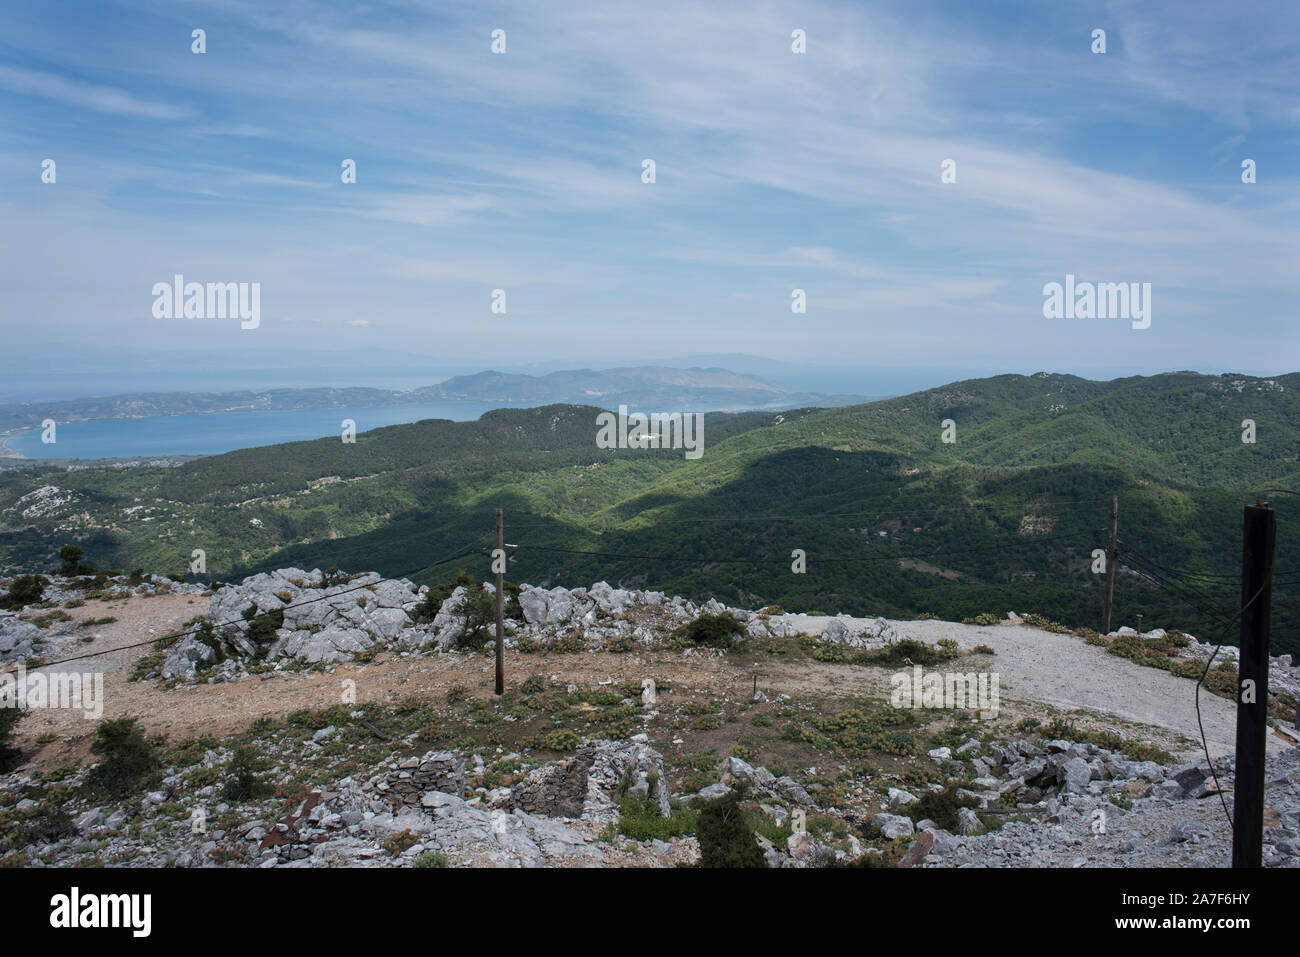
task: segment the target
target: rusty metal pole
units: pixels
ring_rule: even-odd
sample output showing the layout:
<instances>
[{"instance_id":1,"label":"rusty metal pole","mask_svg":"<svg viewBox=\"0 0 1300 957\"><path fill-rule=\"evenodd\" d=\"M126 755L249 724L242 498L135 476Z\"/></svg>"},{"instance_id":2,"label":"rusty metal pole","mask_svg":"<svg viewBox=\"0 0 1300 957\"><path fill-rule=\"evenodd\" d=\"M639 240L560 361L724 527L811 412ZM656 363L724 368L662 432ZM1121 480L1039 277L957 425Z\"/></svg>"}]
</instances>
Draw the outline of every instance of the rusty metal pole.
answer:
<instances>
[{"instance_id":1,"label":"rusty metal pole","mask_svg":"<svg viewBox=\"0 0 1300 957\"><path fill-rule=\"evenodd\" d=\"M498 569L495 576L496 602L495 681L495 694L499 696L504 693L504 568L503 519L502 509L495 509L496 528L496 559L494 563Z\"/></svg>"},{"instance_id":2,"label":"rusty metal pole","mask_svg":"<svg viewBox=\"0 0 1300 957\"><path fill-rule=\"evenodd\" d=\"M1268 684L1271 584L1277 527L1275 513L1266 503L1245 507L1243 538L1242 601L1237 698L1236 754L1232 867L1237 868L1257 868L1262 866L1262 848L1268 696Z\"/></svg>"}]
</instances>

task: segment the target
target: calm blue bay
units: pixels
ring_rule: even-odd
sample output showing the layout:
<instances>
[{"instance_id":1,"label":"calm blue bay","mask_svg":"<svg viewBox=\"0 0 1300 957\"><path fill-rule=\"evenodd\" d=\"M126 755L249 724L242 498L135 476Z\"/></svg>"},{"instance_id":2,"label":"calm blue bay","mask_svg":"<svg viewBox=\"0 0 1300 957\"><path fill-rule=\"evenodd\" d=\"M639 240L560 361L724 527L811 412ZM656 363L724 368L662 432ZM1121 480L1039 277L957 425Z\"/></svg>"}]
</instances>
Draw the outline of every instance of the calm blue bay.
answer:
<instances>
[{"instance_id":1,"label":"calm blue bay","mask_svg":"<svg viewBox=\"0 0 1300 957\"><path fill-rule=\"evenodd\" d=\"M469 421L492 409L502 407L501 403L447 402L365 408L346 408L279 411L244 411L58 423L56 444L41 443L41 429L33 429L8 438L7 447L30 458L88 459L120 457L215 454L239 449L340 435L342 419L354 419L358 433L385 426L433 418Z\"/></svg>"}]
</instances>

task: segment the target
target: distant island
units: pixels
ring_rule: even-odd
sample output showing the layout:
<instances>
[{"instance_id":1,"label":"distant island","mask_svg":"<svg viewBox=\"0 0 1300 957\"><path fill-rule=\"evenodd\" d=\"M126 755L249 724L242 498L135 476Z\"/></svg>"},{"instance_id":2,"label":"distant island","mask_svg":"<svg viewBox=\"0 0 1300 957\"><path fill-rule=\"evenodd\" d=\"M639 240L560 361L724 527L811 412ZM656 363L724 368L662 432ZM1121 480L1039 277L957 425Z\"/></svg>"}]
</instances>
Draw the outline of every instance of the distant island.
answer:
<instances>
[{"instance_id":1,"label":"distant island","mask_svg":"<svg viewBox=\"0 0 1300 957\"><path fill-rule=\"evenodd\" d=\"M581 403L612 408L620 404L650 409L706 411L778 410L809 406L836 407L861 403L881 396L789 392L778 382L717 368L677 368L648 366L612 369L559 371L539 376L488 371L451 378L436 384L408 390L389 390L366 387L291 388L218 392L174 392L136 393L55 401L0 404L0 437L40 426L46 418L60 423L238 411L277 411L410 405L438 402L514 405Z\"/></svg>"}]
</instances>

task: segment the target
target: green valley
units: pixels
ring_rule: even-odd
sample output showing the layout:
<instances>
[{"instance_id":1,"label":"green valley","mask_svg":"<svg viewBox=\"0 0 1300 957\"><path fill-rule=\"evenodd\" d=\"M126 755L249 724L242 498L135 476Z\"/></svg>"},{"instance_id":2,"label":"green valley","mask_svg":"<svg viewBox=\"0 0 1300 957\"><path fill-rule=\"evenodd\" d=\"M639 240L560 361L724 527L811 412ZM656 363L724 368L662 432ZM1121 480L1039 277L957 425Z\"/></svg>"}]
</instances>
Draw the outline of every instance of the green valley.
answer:
<instances>
[{"instance_id":1,"label":"green valley","mask_svg":"<svg viewBox=\"0 0 1300 957\"><path fill-rule=\"evenodd\" d=\"M460 567L487 578L495 507L504 508L511 581L578 586L601 580L756 608L776 604L791 611L956 619L1030 611L1073 627L1100 627L1102 578L1091 570L1093 549L1104 546L1110 495L1119 494L1121 554L1114 623L1184 629L1206 642L1221 634L1237 600L1242 508L1262 489L1300 486L1300 373L1270 379L1178 373L1102 382L1044 373L970 380L893 399L839 408L707 415L702 459L686 461L679 450L602 450L595 446L597 408L571 405L496 410L471 423L430 420L361 433L351 445L333 438L252 449L194 460L176 468L28 466L0 472L0 565L7 574L53 568L60 545L76 543L96 567L181 575L196 548L206 554L207 580L227 580L274 567L371 569L428 583L447 581ZM1300 652L1298 587L1279 583L1273 599L1273 653ZM1278 570L1300 568L1300 504L1292 495L1267 495L1280 515ZM806 574L790 570L795 549L806 552ZM1241 441L1246 419L1256 423L1257 442ZM943 442L944 420L954 425L956 442Z\"/></svg>"}]
</instances>

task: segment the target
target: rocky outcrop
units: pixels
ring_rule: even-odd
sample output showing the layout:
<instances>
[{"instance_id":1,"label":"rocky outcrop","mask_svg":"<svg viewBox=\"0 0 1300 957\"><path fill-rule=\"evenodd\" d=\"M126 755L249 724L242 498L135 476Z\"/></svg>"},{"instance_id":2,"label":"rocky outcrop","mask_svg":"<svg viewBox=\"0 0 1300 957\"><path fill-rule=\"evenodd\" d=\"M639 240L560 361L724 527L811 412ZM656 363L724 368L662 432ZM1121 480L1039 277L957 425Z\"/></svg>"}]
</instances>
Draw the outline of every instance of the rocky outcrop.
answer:
<instances>
[{"instance_id":1,"label":"rocky outcrop","mask_svg":"<svg viewBox=\"0 0 1300 957\"><path fill-rule=\"evenodd\" d=\"M41 594L41 601L16 610L0 608L0 665L21 664L32 658L49 658L62 653L80 637L74 633L75 623L66 620L49 622L40 617L58 609L50 607L81 599L91 591L102 597L146 596L171 593L182 594L197 594L203 591L202 586L178 582L159 576L150 576L141 580L134 580L123 577L88 578L48 575ZM11 580L0 580L0 596L8 600Z\"/></svg>"},{"instance_id":2,"label":"rocky outcrop","mask_svg":"<svg viewBox=\"0 0 1300 957\"><path fill-rule=\"evenodd\" d=\"M794 804L809 807L815 806L811 797L804 788L788 776L776 777L765 767L753 767L741 759L731 756L723 762L722 784L729 784L737 780L746 781L752 790L760 796L765 795L776 797Z\"/></svg>"},{"instance_id":3,"label":"rocky outcrop","mask_svg":"<svg viewBox=\"0 0 1300 957\"><path fill-rule=\"evenodd\" d=\"M597 832L617 816L618 801L625 792L640 793L648 800L658 802L665 817L670 812L661 756L642 739L623 742L602 740L584 743L573 756L540 766L512 787L497 790L490 801L465 797L465 759L451 751L435 751L389 763L361 786L347 780L337 789L310 796L297 812L268 829L264 825L245 834L252 855L260 864L388 863L375 845L403 838L400 856L407 862L424 851L441 851L463 862L495 866L547 866L559 863L602 864L611 850L596 839Z\"/></svg>"},{"instance_id":4,"label":"rocky outcrop","mask_svg":"<svg viewBox=\"0 0 1300 957\"><path fill-rule=\"evenodd\" d=\"M236 585L226 585L212 596L207 617L212 632L189 634L171 648L160 670L163 678L192 678L201 671L209 678L232 678L256 662L272 667L328 665L350 660L372 649L449 651L460 647L470 630L483 624L472 619L477 595L460 585L444 600L431 620L417 622L414 617L428 590L403 580L387 580L374 573L352 577L342 584L327 584L322 572L289 568L253 576ZM599 648L610 642L652 645L704 614L729 614L740 623L749 637L784 636L811 629L827 641L872 649L897 640L899 636L883 618L865 623L840 616L814 625L802 616L762 614L727 606L713 599L702 604L652 591L622 589L599 581L589 588L520 586L517 598L520 620L505 619L508 647L525 640L543 645L579 636L588 647ZM258 617L281 615L271 641L255 630ZM482 586L490 595L491 583Z\"/></svg>"},{"instance_id":5,"label":"rocky outcrop","mask_svg":"<svg viewBox=\"0 0 1300 957\"><path fill-rule=\"evenodd\" d=\"M193 676L200 667L222 665L224 675L238 674L250 661L268 662L295 661L302 665L330 664L350 660L373 646L409 648L428 640L428 629L416 628L411 616L427 589L417 589L410 582L385 579L374 573L358 576L342 584L327 584L321 570L285 569L250 577L238 585L225 585L212 596L207 616L211 631L189 634L171 648L160 672L164 678ZM254 630L260 616L268 616L280 622L269 641Z\"/></svg>"},{"instance_id":6,"label":"rocky outcrop","mask_svg":"<svg viewBox=\"0 0 1300 957\"><path fill-rule=\"evenodd\" d=\"M19 618L12 612L0 611L0 663L22 662L36 655L46 640L45 633L37 626Z\"/></svg>"}]
</instances>

